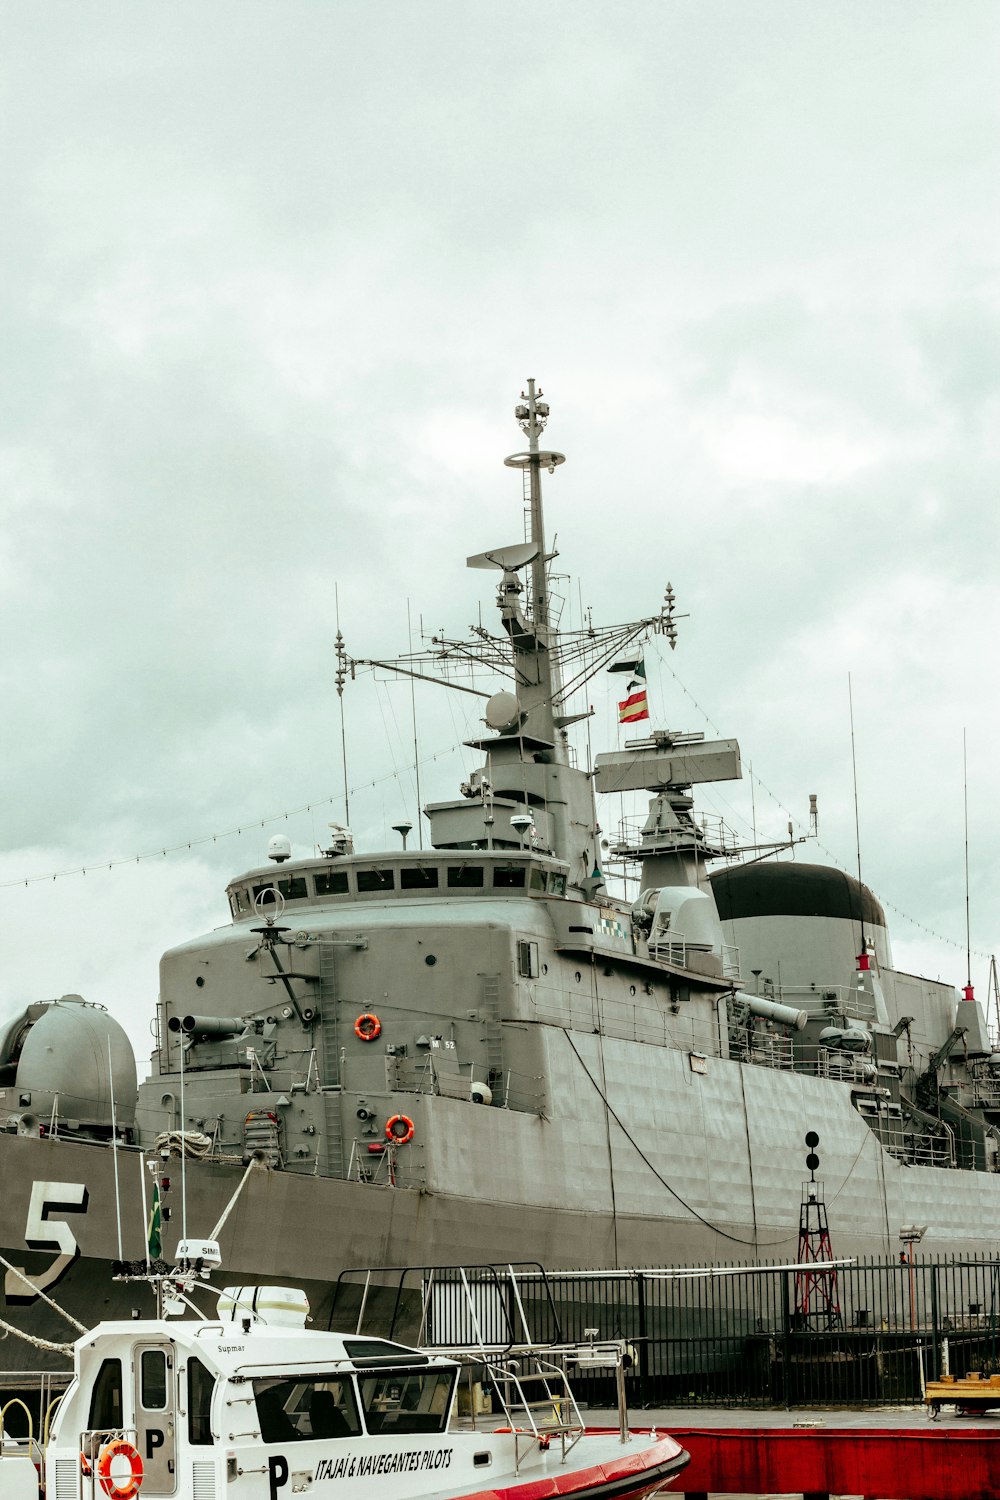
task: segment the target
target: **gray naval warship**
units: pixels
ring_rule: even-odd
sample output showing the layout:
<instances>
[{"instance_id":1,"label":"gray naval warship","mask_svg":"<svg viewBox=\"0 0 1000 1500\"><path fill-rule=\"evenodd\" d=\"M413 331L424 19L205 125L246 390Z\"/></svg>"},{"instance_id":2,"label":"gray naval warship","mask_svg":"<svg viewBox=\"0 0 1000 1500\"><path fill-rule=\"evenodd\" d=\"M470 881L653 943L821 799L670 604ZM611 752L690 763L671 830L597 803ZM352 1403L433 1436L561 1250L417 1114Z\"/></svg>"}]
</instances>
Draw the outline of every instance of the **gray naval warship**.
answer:
<instances>
[{"instance_id":1,"label":"gray naval warship","mask_svg":"<svg viewBox=\"0 0 1000 1500\"><path fill-rule=\"evenodd\" d=\"M696 787L741 776L738 742L653 730L581 767L570 743L570 693L660 635L675 642L673 591L656 614L615 627L559 628L543 519L541 480L564 456L541 445L549 408L531 381L515 412L528 446L505 460L523 484L526 540L468 559L497 575L498 629L428 641L426 650L377 666L475 691L487 671L498 686L483 701L482 764L455 799L427 805L428 846L377 853L358 853L345 827L314 858L292 859L285 839L271 840L271 860L228 884L229 922L163 955L150 1076L139 1084L127 1035L108 1012L75 996L31 1004L0 1032L0 1233L5 1295L0 1372L64 1369L66 1328L49 1297L86 1324L127 1313L137 1289L111 1276L112 1263L144 1260L154 1167L167 1260L181 1237L213 1235L221 1243L226 1283L273 1281L304 1287L320 1325L344 1266L538 1261L549 1267L620 1267L795 1258L805 1133L817 1132L835 1253L897 1255L902 1226L926 1226L924 1251L995 1251L1000 1233L1000 1061L973 993L894 969L884 911L869 889L839 869L743 851L693 809ZM648 794L648 813L605 844L596 821L595 793ZM338 633L338 688L359 671ZM612 868L629 873L634 899L613 894Z\"/></svg>"}]
</instances>

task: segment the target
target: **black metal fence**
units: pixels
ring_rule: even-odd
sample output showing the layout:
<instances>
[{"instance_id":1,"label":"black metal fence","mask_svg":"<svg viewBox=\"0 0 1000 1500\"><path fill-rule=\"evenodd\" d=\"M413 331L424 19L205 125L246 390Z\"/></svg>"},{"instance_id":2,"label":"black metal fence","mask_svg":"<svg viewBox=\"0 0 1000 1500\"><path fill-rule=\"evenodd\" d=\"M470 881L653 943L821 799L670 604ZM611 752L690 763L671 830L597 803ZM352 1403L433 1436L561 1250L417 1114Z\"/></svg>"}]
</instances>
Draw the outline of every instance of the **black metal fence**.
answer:
<instances>
[{"instance_id":1,"label":"black metal fence","mask_svg":"<svg viewBox=\"0 0 1000 1500\"><path fill-rule=\"evenodd\" d=\"M413 1298L383 1288L384 1334L439 1344L520 1342L526 1335L536 1342L583 1345L590 1340L624 1339L630 1347L629 1398L631 1406L851 1406L921 1403L923 1381L947 1373L1000 1373L1000 1260L915 1257L907 1261L861 1260L847 1264L816 1262L804 1270L749 1265L619 1272L544 1272L535 1267L517 1267L514 1284L483 1267L471 1274L478 1287L475 1318L455 1312L444 1268L434 1268L436 1297L421 1299L417 1287L427 1284L428 1270L417 1274ZM614 1404L614 1383L606 1372L581 1367L574 1375L574 1390L594 1405Z\"/></svg>"},{"instance_id":2,"label":"black metal fence","mask_svg":"<svg viewBox=\"0 0 1000 1500\"><path fill-rule=\"evenodd\" d=\"M818 1262L807 1272L771 1267L706 1267L701 1271L579 1275L548 1273L549 1290L564 1341L583 1342L589 1336L627 1339L635 1357L629 1384L632 1405L802 1406L919 1404L924 1381L943 1373L1000 1372L1000 1260L920 1259L908 1262L866 1260L830 1268ZM574 1383L585 1397L603 1401L605 1383L582 1372ZM544 1304L538 1303L538 1322L544 1326Z\"/></svg>"}]
</instances>

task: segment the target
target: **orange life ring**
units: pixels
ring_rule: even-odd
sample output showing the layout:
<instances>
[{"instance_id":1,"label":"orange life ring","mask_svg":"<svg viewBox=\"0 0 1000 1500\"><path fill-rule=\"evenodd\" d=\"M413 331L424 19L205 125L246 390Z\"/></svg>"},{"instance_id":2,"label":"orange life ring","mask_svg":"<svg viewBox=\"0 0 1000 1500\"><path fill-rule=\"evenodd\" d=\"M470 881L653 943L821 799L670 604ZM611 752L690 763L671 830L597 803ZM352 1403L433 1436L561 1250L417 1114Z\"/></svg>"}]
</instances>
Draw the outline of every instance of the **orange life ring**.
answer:
<instances>
[{"instance_id":1,"label":"orange life ring","mask_svg":"<svg viewBox=\"0 0 1000 1500\"><path fill-rule=\"evenodd\" d=\"M396 1114L386 1122L385 1131L386 1137L399 1145L406 1144L413 1139L415 1132L414 1121L404 1114Z\"/></svg>"},{"instance_id":2,"label":"orange life ring","mask_svg":"<svg viewBox=\"0 0 1000 1500\"><path fill-rule=\"evenodd\" d=\"M374 1041L380 1035L382 1028L381 1023L377 1015L373 1013L362 1013L355 1021L354 1030L357 1037L366 1042Z\"/></svg>"},{"instance_id":3,"label":"orange life ring","mask_svg":"<svg viewBox=\"0 0 1000 1500\"><path fill-rule=\"evenodd\" d=\"M123 1440L116 1440L106 1445L98 1456L97 1473L102 1488L110 1500L132 1500L139 1490L143 1479L143 1465L140 1455L133 1445ZM120 1456L126 1458L130 1466L131 1473L127 1482L123 1484L111 1477L111 1466L113 1459Z\"/></svg>"}]
</instances>

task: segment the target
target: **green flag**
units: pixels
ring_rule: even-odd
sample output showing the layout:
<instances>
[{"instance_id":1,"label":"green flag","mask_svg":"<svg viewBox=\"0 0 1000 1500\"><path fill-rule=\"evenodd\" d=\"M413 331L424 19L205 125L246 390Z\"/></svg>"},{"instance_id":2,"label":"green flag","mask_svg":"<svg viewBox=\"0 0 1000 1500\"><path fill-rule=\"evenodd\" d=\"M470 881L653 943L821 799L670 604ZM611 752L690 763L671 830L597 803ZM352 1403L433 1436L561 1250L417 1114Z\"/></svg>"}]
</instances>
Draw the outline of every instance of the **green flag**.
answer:
<instances>
[{"instance_id":1,"label":"green flag","mask_svg":"<svg viewBox=\"0 0 1000 1500\"><path fill-rule=\"evenodd\" d=\"M161 1234L161 1215L158 1184L154 1182L152 1194L152 1204L149 1217L148 1228L148 1249L150 1258L156 1260L160 1258L162 1253Z\"/></svg>"}]
</instances>

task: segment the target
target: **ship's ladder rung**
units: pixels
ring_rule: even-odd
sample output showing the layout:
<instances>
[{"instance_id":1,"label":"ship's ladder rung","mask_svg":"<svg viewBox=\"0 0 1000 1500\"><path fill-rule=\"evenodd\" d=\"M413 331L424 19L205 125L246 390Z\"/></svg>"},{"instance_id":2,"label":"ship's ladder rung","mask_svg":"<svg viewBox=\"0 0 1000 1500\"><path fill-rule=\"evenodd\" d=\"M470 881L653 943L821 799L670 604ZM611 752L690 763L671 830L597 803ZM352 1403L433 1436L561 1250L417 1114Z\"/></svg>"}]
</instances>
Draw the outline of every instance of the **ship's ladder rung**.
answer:
<instances>
[{"instance_id":1,"label":"ship's ladder rung","mask_svg":"<svg viewBox=\"0 0 1000 1500\"><path fill-rule=\"evenodd\" d=\"M327 1175L334 1177L342 1177L344 1172L343 1134L342 1129L342 1095L339 1089L324 1095L325 1118L325 1154L326 1158L325 1167Z\"/></svg>"}]
</instances>

